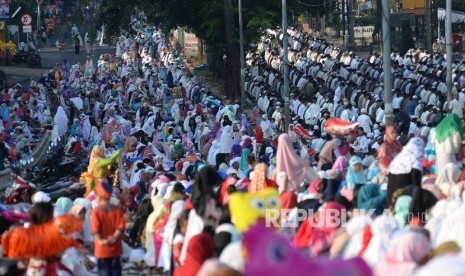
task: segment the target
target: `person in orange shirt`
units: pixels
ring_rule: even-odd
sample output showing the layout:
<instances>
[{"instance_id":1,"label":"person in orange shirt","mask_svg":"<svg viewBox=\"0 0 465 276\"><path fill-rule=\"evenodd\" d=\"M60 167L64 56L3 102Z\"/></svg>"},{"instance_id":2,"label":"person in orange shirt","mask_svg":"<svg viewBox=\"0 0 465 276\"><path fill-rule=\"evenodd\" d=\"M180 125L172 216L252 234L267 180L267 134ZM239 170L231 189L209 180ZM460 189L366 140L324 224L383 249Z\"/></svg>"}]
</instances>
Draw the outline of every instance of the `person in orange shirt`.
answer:
<instances>
[{"instance_id":1,"label":"person in orange shirt","mask_svg":"<svg viewBox=\"0 0 465 276\"><path fill-rule=\"evenodd\" d=\"M121 208L110 204L110 199L112 192L112 187L105 178L100 178L95 189L96 195L96 199L98 206L92 210L91 217L91 231L94 236L94 254L97 260L98 271L99 275L121 275L121 263L120 258L122 254L122 235L124 230L125 224L123 212Z\"/></svg>"}]
</instances>

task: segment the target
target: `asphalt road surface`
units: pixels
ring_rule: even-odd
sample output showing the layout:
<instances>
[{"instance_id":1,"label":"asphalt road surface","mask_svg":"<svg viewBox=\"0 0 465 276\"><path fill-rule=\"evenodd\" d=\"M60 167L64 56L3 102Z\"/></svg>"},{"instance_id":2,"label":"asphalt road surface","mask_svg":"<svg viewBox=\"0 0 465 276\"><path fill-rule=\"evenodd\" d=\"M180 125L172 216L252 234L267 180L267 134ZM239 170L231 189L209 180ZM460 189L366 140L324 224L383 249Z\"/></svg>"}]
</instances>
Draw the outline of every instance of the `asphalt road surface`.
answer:
<instances>
[{"instance_id":1,"label":"asphalt road surface","mask_svg":"<svg viewBox=\"0 0 465 276\"><path fill-rule=\"evenodd\" d=\"M0 66L0 69L4 71L10 84L20 83L27 85L31 79L39 80L41 73L47 73L57 63L62 64L63 58L67 58L70 64L71 65L79 63L85 63L87 54L86 55L85 47L81 47L79 55L76 55L71 40L64 30L51 39L47 40L47 45L40 47L40 53L42 64L41 68L29 68L26 64L20 65ZM107 53L114 54L116 48L107 46L101 46L96 45L90 55L94 61L94 66L96 66L100 55ZM60 50L50 45L53 41L56 41L57 37L65 37L65 40L68 46L66 49ZM80 35L84 38L84 33Z\"/></svg>"}]
</instances>

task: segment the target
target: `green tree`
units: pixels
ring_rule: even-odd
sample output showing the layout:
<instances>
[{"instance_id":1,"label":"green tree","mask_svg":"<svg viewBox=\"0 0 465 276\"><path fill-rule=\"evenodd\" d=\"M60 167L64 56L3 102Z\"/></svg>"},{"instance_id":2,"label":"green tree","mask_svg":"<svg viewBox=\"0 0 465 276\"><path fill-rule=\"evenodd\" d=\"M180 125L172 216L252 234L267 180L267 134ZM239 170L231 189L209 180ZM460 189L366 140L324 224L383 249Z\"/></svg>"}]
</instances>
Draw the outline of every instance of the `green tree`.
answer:
<instances>
[{"instance_id":1,"label":"green tree","mask_svg":"<svg viewBox=\"0 0 465 276\"><path fill-rule=\"evenodd\" d=\"M207 51L207 59L215 59L215 70L226 70L218 75L224 75L228 95L235 97L239 94L239 61L238 0L154 0L150 1L142 0L127 1L119 0L103 0L96 25L100 27L104 23L109 33L118 34L121 27L128 26L130 16L132 11L136 10L143 11L150 23L161 26L167 31L176 27L186 27L194 33L205 42ZM281 1L271 0L243 0L243 11L245 47L257 41L267 28L272 28L281 25ZM291 24L291 19L302 12L303 3L298 0L288 0L288 16ZM221 66L219 61L225 53L227 57L226 62ZM321 6L320 12L330 9L326 6ZM312 0L315 4L318 0Z\"/></svg>"}]
</instances>

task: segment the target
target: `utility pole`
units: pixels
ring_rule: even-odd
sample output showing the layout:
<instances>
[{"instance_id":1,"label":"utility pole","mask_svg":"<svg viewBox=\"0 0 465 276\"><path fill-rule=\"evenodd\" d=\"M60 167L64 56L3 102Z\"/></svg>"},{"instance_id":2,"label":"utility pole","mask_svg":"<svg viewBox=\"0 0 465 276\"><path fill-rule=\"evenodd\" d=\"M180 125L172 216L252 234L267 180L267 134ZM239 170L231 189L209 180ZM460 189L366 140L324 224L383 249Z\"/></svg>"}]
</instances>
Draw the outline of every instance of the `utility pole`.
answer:
<instances>
[{"instance_id":1,"label":"utility pole","mask_svg":"<svg viewBox=\"0 0 465 276\"><path fill-rule=\"evenodd\" d=\"M40 6L41 0L37 0L37 31L38 33L41 26L40 21L41 21L40 18L41 14L40 13Z\"/></svg>"},{"instance_id":2,"label":"utility pole","mask_svg":"<svg viewBox=\"0 0 465 276\"><path fill-rule=\"evenodd\" d=\"M349 38L348 41L351 44L355 43L354 42L354 21L353 4L353 0L347 0L347 6L348 24L349 24L348 29Z\"/></svg>"},{"instance_id":3,"label":"utility pole","mask_svg":"<svg viewBox=\"0 0 465 276\"><path fill-rule=\"evenodd\" d=\"M447 94L447 99L448 105L446 106L449 106L449 104L452 99L452 30L451 13L452 5L451 0L446 0L446 6L445 29L446 31L445 36L445 40L447 64L446 78Z\"/></svg>"},{"instance_id":4,"label":"utility pole","mask_svg":"<svg viewBox=\"0 0 465 276\"><path fill-rule=\"evenodd\" d=\"M238 0L239 18L239 25L240 45L240 74L241 102L241 108L245 108L246 103L245 90L245 75L244 77L245 69L244 45L243 30L242 7L242 0Z\"/></svg>"},{"instance_id":5,"label":"utility pole","mask_svg":"<svg viewBox=\"0 0 465 276\"><path fill-rule=\"evenodd\" d=\"M342 25L343 29L342 33L343 43L345 46L346 40L346 12L345 0L341 0L342 21Z\"/></svg>"},{"instance_id":6,"label":"utility pole","mask_svg":"<svg viewBox=\"0 0 465 276\"><path fill-rule=\"evenodd\" d=\"M392 83L391 60L390 56L391 52L391 42L390 23L389 0L382 0L382 26L383 48L384 76L384 97L385 117L385 121L386 125L394 123L393 109L392 102Z\"/></svg>"},{"instance_id":7,"label":"utility pole","mask_svg":"<svg viewBox=\"0 0 465 276\"><path fill-rule=\"evenodd\" d=\"M290 123L290 107L289 105L290 101L289 96L289 73L288 50L288 36L287 31L288 27L287 16L287 0L282 0L282 18L283 40L283 55L284 73L283 78L284 76L284 114L285 130L287 130Z\"/></svg>"},{"instance_id":8,"label":"utility pole","mask_svg":"<svg viewBox=\"0 0 465 276\"><path fill-rule=\"evenodd\" d=\"M425 22L426 41L426 49L429 51L433 50L432 49L432 37L431 18L431 0L425 0L425 19L424 24Z\"/></svg>"}]
</instances>

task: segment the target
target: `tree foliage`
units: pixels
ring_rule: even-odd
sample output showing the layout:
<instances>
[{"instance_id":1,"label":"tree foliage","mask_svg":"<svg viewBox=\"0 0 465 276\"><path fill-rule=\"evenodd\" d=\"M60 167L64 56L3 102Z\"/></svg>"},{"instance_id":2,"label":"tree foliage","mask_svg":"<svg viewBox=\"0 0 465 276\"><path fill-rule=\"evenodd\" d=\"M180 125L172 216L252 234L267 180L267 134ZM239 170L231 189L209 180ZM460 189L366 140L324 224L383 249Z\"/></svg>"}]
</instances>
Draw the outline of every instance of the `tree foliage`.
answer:
<instances>
[{"instance_id":1,"label":"tree foliage","mask_svg":"<svg viewBox=\"0 0 465 276\"><path fill-rule=\"evenodd\" d=\"M109 33L118 34L120 26L127 26L131 13L136 10L141 11L145 14L150 24L158 25L167 31L177 27L184 27L190 30L205 42L207 51L211 53L216 60L226 54L227 58L223 66L224 74L219 74L226 76L226 89L236 90L227 94L234 96L238 94L239 58L239 41L238 0L154 0L150 1L142 0L125 1L121 0L103 0L99 15L100 20L96 22L98 26L104 23ZM281 1L273 0L242 0L245 47L258 41L267 28L273 28L281 25L282 6ZM288 0L288 17L290 22L298 14L304 12L304 3L299 0Z\"/></svg>"}]
</instances>

